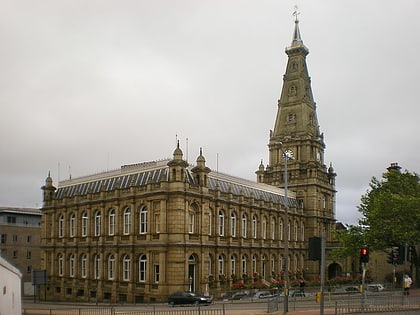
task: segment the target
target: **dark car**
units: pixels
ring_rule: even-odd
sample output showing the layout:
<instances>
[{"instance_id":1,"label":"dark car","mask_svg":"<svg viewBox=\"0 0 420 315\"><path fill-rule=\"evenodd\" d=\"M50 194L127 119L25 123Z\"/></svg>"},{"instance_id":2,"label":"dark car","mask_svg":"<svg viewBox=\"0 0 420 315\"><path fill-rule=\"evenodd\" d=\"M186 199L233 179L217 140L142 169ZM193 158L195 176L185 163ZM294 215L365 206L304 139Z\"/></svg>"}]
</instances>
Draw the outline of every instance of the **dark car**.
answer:
<instances>
[{"instance_id":1,"label":"dark car","mask_svg":"<svg viewBox=\"0 0 420 315\"><path fill-rule=\"evenodd\" d=\"M209 297L190 292L176 292L169 295L168 300L168 304L173 305L191 304L196 305L208 305L212 303L212 297L208 296Z\"/></svg>"}]
</instances>

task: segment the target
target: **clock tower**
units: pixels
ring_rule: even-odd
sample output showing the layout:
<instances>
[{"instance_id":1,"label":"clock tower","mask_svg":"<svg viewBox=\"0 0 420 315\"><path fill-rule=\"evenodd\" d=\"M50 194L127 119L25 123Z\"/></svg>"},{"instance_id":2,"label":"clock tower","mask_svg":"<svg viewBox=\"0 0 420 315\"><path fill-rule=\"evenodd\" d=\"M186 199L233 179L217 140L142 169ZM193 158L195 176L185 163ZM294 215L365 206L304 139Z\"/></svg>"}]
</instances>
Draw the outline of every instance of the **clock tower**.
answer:
<instances>
[{"instance_id":1,"label":"clock tower","mask_svg":"<svg viewBox=\"0 0 420 315\"><path fill-rule=\"evenodd\" d=\"M336 175L331 165L327 167L324 160L325 145L323 133L320 132L317 116L316 107L311 88L311 80L307 68L306 57L309 51L302 41L299 28L299 21L296 14L292 43L285 51L288 57L287 67L283 79L283 85L278 105L277 114L273 130L271 130L268 146L269 150L269 161L266 167L261 163L257 172L257 181L283 188L285 183L285 151L289 156L287 163L288 189L295 192L297 197L303 204L305 220L305 238L320 236L324 226L328 240L331 240L331 233L335 223L335 179Z\"/></svg>"}]
</instances>

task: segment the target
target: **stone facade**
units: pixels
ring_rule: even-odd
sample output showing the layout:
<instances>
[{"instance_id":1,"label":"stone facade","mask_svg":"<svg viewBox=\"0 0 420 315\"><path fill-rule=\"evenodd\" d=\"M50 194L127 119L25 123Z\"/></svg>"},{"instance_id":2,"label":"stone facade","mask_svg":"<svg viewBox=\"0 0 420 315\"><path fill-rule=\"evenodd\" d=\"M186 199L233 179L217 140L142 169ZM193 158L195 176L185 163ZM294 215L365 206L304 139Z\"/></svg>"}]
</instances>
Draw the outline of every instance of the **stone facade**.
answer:
<instances>
[{"instance_id":1,"label":"stone facade","mask_svg":"<svg viewBox=\"0 0 420 315\"><path fill-rule=\"evenodd\" d=\"M258 281L262 283L283 279L286 265L290 279L315 276L319 273L318 262L308 261L308 237L320 235L324 229L329 241L334 227L335 173L331 166L327 169L323 162L325 144L319 131L305 58L308 52L301 41L297 21L292 46L286 50L289 60L274 130L270 133L269 148L269 164L265 167L262 162L257 171L257 183L213 171L207 165L201 149L194 165L189 165L183 158L183 153L178 144L170 160L149 162L124 166L117 170L60 182L58 188L54 188L52 179L49 175L43 188L44 200L42 226L43 265L49 272L47 290L48 299L111 302L134 302L165 301L170 293L181 290L187 290L216 295L234 283ZM294 152L294 160L290 160L289 187L285 187L285 163L282 154L286 149ZM334 276L342 272L342 264L328 260L328 275Z\"/></svg>"},{"instance_id":2,"label":"stone facade","mask_svg":"<svg viewBox=\"0 0 420 315\"><path fill-rule=\"evenodd\" d=\"M41 241L40 237L41 225L41 217L42 213L39 209L31 208L0 207L0 250L1 256L8 260L12 264L22 273L22 286L24 295L33 295L32 278L32 271L40 269L41 261L41 251L40 247Z\"/></svg>"}]
</instances>

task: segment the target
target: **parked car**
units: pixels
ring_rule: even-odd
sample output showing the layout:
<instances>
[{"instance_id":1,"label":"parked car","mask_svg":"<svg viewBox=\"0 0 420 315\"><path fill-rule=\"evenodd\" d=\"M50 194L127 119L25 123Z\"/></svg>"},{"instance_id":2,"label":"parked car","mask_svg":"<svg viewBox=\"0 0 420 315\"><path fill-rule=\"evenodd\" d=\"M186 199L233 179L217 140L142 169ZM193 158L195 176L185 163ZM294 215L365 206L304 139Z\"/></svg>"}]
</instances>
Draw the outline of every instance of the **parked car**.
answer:
<instances>
[{"instance_id":1,"label":"parked car","mask_svg":"<svg viewBox=\"0 0 420 315\"><path fill-rule=\"evenodd\" d=\"M369 284L367 287L367 291L374 292L379 292L384 290L384 286L381 284Z\"/></svg>"},{"instance_id":2,"label":"parked car","mask_svg":"<svg viewBox=\"0 0 420 315\"><path fill-rule=\"evenodd\" d=\"M269 298L273 297L273 294L271 292L267 291L259 291L254 294L254 298L259 299Z\"/></svg>"},{"instance_id":3,"label":"parked car","mask_svg":"<svg viewBox=\"0 0 420 315\"><path fill-rule=\"evenodd\" d=\"M357 286L346 286L348 287L343 287L335 288L334 293L339 294L345 294L360 293L359 287Z\"/></svg>"},{"instance_id":4,"label":"parked car","mask_svg":"<svg viewBox=\"0 0 420 315\"><path fill-rule=\"evenodd\" d=\"M176 292L169 295L168 300L168 304L173 305L193 304L194 305L208 305L212 303L212 297L200 295L192 292Z\"/></svg>"}]
</instances>

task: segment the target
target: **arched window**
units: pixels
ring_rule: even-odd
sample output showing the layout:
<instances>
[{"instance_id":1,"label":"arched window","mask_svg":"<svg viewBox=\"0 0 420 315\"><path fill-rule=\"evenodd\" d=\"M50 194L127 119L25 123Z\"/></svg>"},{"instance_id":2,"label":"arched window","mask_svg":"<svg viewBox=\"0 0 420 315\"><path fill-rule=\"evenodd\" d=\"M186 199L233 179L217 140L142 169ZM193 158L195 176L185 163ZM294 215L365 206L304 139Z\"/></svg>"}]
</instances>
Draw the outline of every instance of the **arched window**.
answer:
<instances>
[{"instance_id":1,"label":"arched window","mask_svg":"<svg viewBox=\"0 0 420 315\"><path fill-rule=\"evenodd\" d=\"M108 215L108 235L110 235L111 236L115 234L116 218L116 214L114 209L110 209Z\"/></svg>"},{"instance_id":2,"label":"arched window","mask_svg":"<svg viewBox=\"0 0 420 315\"><path fill-rule=\"evenodd\" d=\"M65 237L64 236L64 216L62 213L59 217L58 224L58 236L61 238Z\"/></svg>"},{"instance_id":3,"label":"arched window","mask_svg":"<svg viewBox=\"0 0 420 315\"><path fill-rule=\"evenodd\" d=\"M305 227L304 222L301 222L301 240L304 241L305 239Z\"/></svg>"},{"instance_id":4,"label":"arched window","mask_svg":"<svg viewBox=\"0 0 420 315\"><path fill-rule=\"evenodd\" d=\"M195 233L195 211L192 209L191 209L188 214L188 232L191 234Z\"/></svg>"},{"instance_id":5,"label":"arched window","mask_svg":"<svg viewBox=\"0 0 420 315\"><path fill-rule=\"evenodd\" d=\"M231 276L236 275L236 257L233 255L231 255L230 260L230 266L231 264L230 269L231 267L230 274Z\"/></svg>"},{"instance_id":6,"label":"arched window","mask_svg":"<svg viewBox=\"0 0 420 315\"><path fill-rule=\"evenodd\" d=\"M257 257L258 256L254 255L252 257L252 270L253 274L257 274Z\"/></svg>"},{"instance_id":7,"label":"arched window","mask_svg":"<svg viewBox=\"0 0 420 315\"><path fill-rule=\"evenodd\" d=\"M246 255L242 255L241 260L241 268L242 276L247 275L247 257Z\"/></svg>"},{"instance_id":8,"label":"arched window","mask_svg":"<svg viewBox=\"0 0 420 315\"><path fill-rule=\"evenodd\" d=\"M294 241L298 241L298 222L296 221L294 221Z\"/></svg>"},{"instance_id":9,"label":"arched window","mask_svg":"<svg viewBox=\"0 0 420 315\"><path fill-rule=\"evenodd\" d=\"M76 216L73 212L70 217L70 232L69 230L70 237L74 237L76 234Z\"/></svg>"},{"instance_id":10,"label":"arched window","mask_svg":"<svg viewBox=\"0 0 420 315\"><path fill-rule=\"evenodd\" d=\"M218 230L219 232L219 236L224 236L224 226L225 222L224 221L225 219L225 215L223 210L220 210L219 213L219 220L218 224L219 228Z\"/></svg>"},{"instance_id":11,"label":"arched window","mask_svg":"<svg viewBox=\"0 0 420 315\"><path fill-rule=\"evenodd\" d=\"M276 272L275 265L275 257L273 254L271 257L270 269L272 277L275 277Z\"/></svg>"},{"instance_id":12,"label":"arched window","mask_svg":"<svg viewBox=\"0 0 420 315\"><path fill-rule=\"evenodd\" d=\"M58 274L61 278L63 276L64 270L64 261L63 256L60 252L60 254L58 254L58 260L57 258L58 264Z\"/></svg>"},{"instance_id":13,"label":"arched window","mask_svg":"<svg viewBox=\"0 0 420 315\"><path fill-rule=\"evenodd\" d=\"M212 227L213 223L213 213L211 209L210 210L208 214L208 223L209 221L208 230L208 235L212 235L213 225Z\"/></svg>"},{"instance_id":14,"label":"arched window","mask_svg":"<svg viewBox=\"0 0 420 315\"><path fill-rule=\"evenodd\" d=\"M290 220L287 222L288 226L288 230L287 228L288 232L288 236L287 236L289 241L291 241L291 232L292 234L291 228L291 224Z\"/></svg>"},{"instance_id":15,"label":"arched window","mask_svg":"<svg viewBox=\"0 0 420 315\"><path fill-rule=\"evenodd\" d=\"M275 240L275 229L276 231L275 226L276 226L275 223L276 223L275 218L272 218L271 221L271 225L270 229L271 235L271 240Z\"/></svg>"},{"instance_id":16,"label":"arched window","mask_svg":"<svg viewBox=\"0 0 420 315\"><path fill-rule=\"evenodd\" d=\"M219 255L218 260L218 274L220 275L224 275L225 273L224 267L225 263L224 257L223 255Z\"/></svg>"},{"instance_id":17,"label":"arched window","mask_svg":"<svg viewBox=\"0 0 420 315\"><path fill-rule=\"evenodd\" d=\"M99 279L100 277L100 255L96 254L93 256L94 270L94 279Z\"/></svg>"},{"instance_id":18,"label":"arched window","mask_svg":"<svg viewBox=\"0 0 420 315\"><path fill-rule=\"evenodd\" d=\"M130 281L131 274L130 276L131 262L130 258L127 254L123 256L122 265L123 280L126 281Z\"/></svg>"},{"instance_id":19,"label":"arched window","mask_svg":"<svg viewBox=\"0 0 420 315\"><path fill-rule=\"evenodd\" d=\"M230 223L231 231L231 237L236 237L236 227L237 221L236 214L237 213L233 212L231 214L231 225Z\"/></svg>"},{"instance_id":20,"label":"arched window","mask_svg":"<svg viewBox=\"0 0 420 315\"><path fill-rule=\"evenodd\" d=\"M145 254L141 254L139 258L139 282L145 282L147 278L146 279L147 273L147 258Z\"/></svg>"},{"instance_id":21,"label":"arched window","mask_svg":"<svg viewBox=\"0 0 420 315\"><path fill-rule=\"evenodd\" d=\"M284 229L283 220L280 220L279 225L279 239L282 241L284 238Z\"/></svg>"},{"instance_id":22,"label":"arched window","mask_svg":"<svg viewBox=\"0 0 420 315\"><path fill-rule=\"evenodd\" d=\"M255 240L257 237L257 225L258 223L256 215L253 215L252 220L252 236Z\"/></svg>"},{"instance_id":23,"label":"arched window","mask_svg":"<svg viewBox=\"0 0 420 315\"><path fill-rule=\"evenodd\" d=\"M123 216L123 234L125 235L129 235L131 231L131 211L128 207L124 209Z\"/></svg>"},{"instance_id":24,"label":"arched window","mask_svg":"<svg viewBox=\"0 0 420 315\"><path fill-rule=\"evenodd\" d=\"M86 211L85 210L82 214L82 220L81 229L82 237L86 237L88 233L88 215Z\"/></svg>"},{"instance_id":25,"label":"arched window","mask_svg":"<svg viewBox=\"0 0 420 315\"><path fill-rule=\"evenodd\" d=\"M265 279L267 275L267 264L266 257L267 256L263 255L261 257L261 266L262 274L262 278Z\"/></svg>"},{"instance_id":26,"label":"arched window","mask_svg":"<svg viewBox=\"0 0 420 315\"><path fill-rule=\"evenodd\" d=\"M96 211L95 215L95 219L94 232L95 236L100 236L101 232L101 213L100 211Z\"/></svg>"},{"instance_id":27,"label":"arched window","mask_svg":"<svg viewBox=\"0 0 420 315\"><path fill-rule=\"evenodd\" d=\"M88 270L87 272L88 264L87 256L86 254L82 254L81 259L81 276L82 278L86 278L87 276Z\"/></svg>"},{"instance_id":28,"label":"arched window","mask_svg":"<svg viewBox=\"0 0 420 315\"><path fill-rule=\"evenodd\" d=\"M261 235L264 240L267 238L267 221L266 217L263 217L262 224L262 235Z\"/></svg>"},{"instance_id":29,"label":"arched window","mask_svg":"<svg viewBox=\"0 0 420 315\"><path fill-rule=\"evenodd\" d=\"M146 234L148 229L147 230L148 222L148 209L146 206L142 206L140 210L140 216L139 229L139 233L142 234Z\"/></svg>"},{"instance_id":30,"label":"arched window","mask_svg":"<svg viewBox=\"0 0 420 315\"><path fill-rule=\"evenodd\" d=\"M74 277L75 275L75 258L74 254L70 254L69 259L69 275L70 277Z\"/></svg>"},{"instance_id":31,"label":"arched window","mask_svg":"<svg viewBox=\"0 0 420 315\"><path fill-rule=\"evenodd\" d=\"M107 274L108 280L114 280L115 276L115 258L113 254L110 254L108 257L107 270Z\"/></svg>"},{"instance_id":32,"label":"arched window","mask_svg":"<svg viewBox=\"0 0 420 315\"><path fill-rule=\"evenodd\" d=\"M247 218L246 214L243 214L242 216L241 233L242 238L246 238L247 236Z\"/></svg>"}]
</instances>

